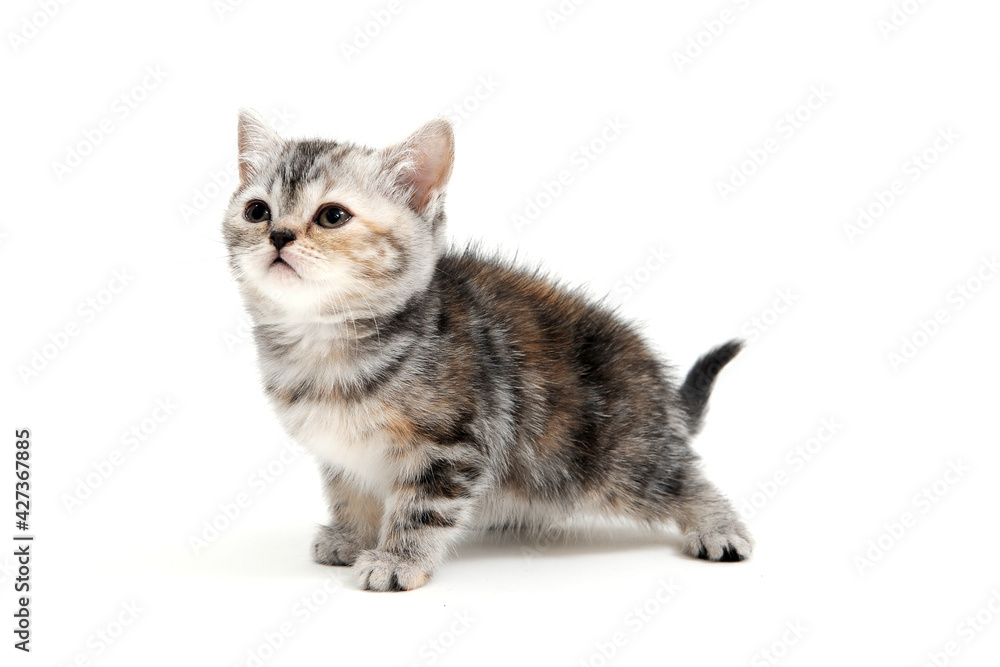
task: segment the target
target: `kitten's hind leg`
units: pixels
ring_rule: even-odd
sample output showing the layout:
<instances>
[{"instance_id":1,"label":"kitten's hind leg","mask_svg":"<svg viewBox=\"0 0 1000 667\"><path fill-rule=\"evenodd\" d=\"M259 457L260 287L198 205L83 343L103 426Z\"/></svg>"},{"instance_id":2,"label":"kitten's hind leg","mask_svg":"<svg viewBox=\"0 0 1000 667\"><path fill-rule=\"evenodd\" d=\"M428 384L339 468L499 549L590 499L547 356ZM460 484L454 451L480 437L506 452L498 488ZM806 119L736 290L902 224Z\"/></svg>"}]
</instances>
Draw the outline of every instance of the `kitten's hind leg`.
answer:
<instances>
[{"instance_id":1,"label":"kitten's hind leg","mask_svg":"<svg viewBox=\"0 0 1000 667\"><path fill-rule=\"evenodd\" d=\"M356 488L340 474L328 468L323 468L324 484L331 515L330 525L320 526L312 545L312 556L314 561L322 565L348 566L353 564L362 550L374 547L377 542L382 510L381 504L373 497Z\"/></svg>"},{"instance_id":2,"label":"kitten's hind leg","mask_svg":"<svg viewBox=\"0 0 1000 667\"><path fill-rule=\"evenodd\" d=\"M654 526L677 525L684 534L682 551L687 555L705 560L727 562L742 561L749 557L753 548L753 540L748 530L728 499L711 483L706 480L695 459L683 446L666 449L661 459L652 462L642 459L629 467L630 474L627 478L616 480L609 495L610 505L620 513Z\"/></svg>"},{"instance_id":3,"label":"kitten's hind leg","mask_svg":"<svg viewBox=\"0 0 1000 667\"><path fill-rule=\"evenodd\" d=\"M710 561L727 562L743 561L750 556L753 548L753 538L727 498L699 474L697 478L687 485L683 498L674 514L674 518L684 534L683 552L690 556Z\"/></svg>"}]
</instances>

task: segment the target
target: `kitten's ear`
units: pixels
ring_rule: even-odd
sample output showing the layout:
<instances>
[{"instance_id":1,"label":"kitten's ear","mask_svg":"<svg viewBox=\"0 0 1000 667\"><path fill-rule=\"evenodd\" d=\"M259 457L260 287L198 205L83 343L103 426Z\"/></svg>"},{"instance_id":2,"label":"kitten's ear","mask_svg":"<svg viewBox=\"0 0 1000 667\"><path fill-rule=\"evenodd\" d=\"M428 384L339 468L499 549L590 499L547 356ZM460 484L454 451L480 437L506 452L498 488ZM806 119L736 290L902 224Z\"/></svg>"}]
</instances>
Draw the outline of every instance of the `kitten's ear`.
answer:
<instances>
[{"instance_id":1,"label":"kitten's ear","mask_svg":"<svg viewBox=\"0 0 1000 667\"><path fill-rule=\"evenodd\" d=\"M239 172L240 181L244 184L259 173L267 157L270 148L280 143L281 139L262 116L252 109L244 108L239 110L238 128Z\"/></svg>"},{"instance_id":2,"label":"kitten's ear","mask_svg":"<svg viewBox=\"0 0 1000 667\"><path fill-rule=\"evenodd\" d=\"M397 183L411 193L409 205L418 213L427 214L443 193L450 177L454 158L454 135L451 123L443 118L437 118L425 124L402 143L389 147L383 151L387 164L395 172Z\"/></svg>"}]
</instances>

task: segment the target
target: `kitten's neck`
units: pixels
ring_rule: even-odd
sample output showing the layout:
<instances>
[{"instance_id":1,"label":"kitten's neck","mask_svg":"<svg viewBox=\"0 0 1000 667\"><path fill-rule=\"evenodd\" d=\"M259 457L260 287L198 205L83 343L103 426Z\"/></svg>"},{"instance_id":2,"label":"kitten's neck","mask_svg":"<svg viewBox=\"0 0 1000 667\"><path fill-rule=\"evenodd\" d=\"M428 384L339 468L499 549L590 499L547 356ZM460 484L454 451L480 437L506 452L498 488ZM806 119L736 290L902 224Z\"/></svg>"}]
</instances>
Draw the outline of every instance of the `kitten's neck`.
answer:
<instances>
[{"instance_id":1,"label":"kitten's neck","mask_svg":"<svg viewBox=\"0 0 1000 667\"><path fill-rule=\"evenodd\" d=\"M369 375L384 363L418 347L432 335L437 325L441 304L439 292L432 286L412 296L397 308L386 314L354 312L310 315L272 310L250 309L255 324L253 332L261 359L269 366L295 364L304 368L325 366L347 382Z\"/></svg>"}]
</instances>

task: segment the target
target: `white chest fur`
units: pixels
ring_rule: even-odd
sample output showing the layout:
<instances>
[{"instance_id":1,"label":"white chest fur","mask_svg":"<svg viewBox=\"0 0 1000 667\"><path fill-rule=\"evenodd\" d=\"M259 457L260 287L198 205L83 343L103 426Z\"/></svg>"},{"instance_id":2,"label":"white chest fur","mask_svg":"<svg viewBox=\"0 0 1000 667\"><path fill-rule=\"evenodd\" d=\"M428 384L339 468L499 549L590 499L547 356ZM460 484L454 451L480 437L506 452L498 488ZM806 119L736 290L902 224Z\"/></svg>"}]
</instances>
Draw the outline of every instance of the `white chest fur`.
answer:
<instances>
[{"instance_id":1,"label":"white chest fur","mask_svg":"<svg viewBox=\"0 0 1000 667\"><path fill-rule=\"evenodd\" d=\"M338 398L335 391L326 397L313 394L290 403L277 399L272 403L288 434L324 463L352 477L355 483L374 492L385 492L403 473L404 461L399 458L400 447L386 427L385 406L374 400L353 400ZM292 343L278 355L264 354L261 359L263 373L269 386L282 387L286 391L305 384L315 387L328 387L348 385L371 373L371 366L378 364L378 355L360 355L333 332L321 327L300 327L286 332L284 343Z\"/></svg>"},{"instance_id":2,"label":"white chest fur","mask_svg":"<svg viewBox=\"0 0 1000 667\"><path fill-rule=\"evenodd\" d=\"M385 492L399 475L399 463L388 454L395 449L392 437L383 427L378 417L362 404L337 402L305 402L284 408L279 412L283 422L292 437L323 462L351 477L355 483L373 492Z\"/></svg>"}]
</instances>

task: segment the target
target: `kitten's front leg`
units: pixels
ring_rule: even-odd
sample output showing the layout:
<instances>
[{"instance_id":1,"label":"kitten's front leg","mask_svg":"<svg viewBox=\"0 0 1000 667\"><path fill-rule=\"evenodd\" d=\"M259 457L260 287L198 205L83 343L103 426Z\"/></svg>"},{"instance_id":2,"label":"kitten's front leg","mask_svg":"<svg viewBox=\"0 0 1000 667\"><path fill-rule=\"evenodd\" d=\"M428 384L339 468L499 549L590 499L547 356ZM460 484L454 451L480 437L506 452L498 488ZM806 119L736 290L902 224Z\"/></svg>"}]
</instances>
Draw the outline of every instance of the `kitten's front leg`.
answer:
<instances>
[{"instance_id":1,"label":"kitten's front leg","mask_svg":"<svg viewBox=\"0 0 1000 667\"><path fill-rule=\"evenodd\" d=\"M464 461L437 459L429 462L419 474L398 484L387 501L378 547L360 554L354 566L363 588L376 591L401 591L416 588L426 583L449 548L470 523L476 501L484 488L482 466Z\"/></svg>"},{"instance_id":2,"label":"kitten's front leg","mask_svg":"<svg viewBox=\"0 0 1000 667\"><path fill-rule=\"evenodd\" d=\"M352 565L362 550L372 548L377 544L379 526L383 509L381 504L372 496L355 487L344 475L330 468L324 467L323 472L325 490L331 516L330 525L321 526L314 539L312 547L313 559L319 564L346 566Z\"/></svg>"}]
</instances>

